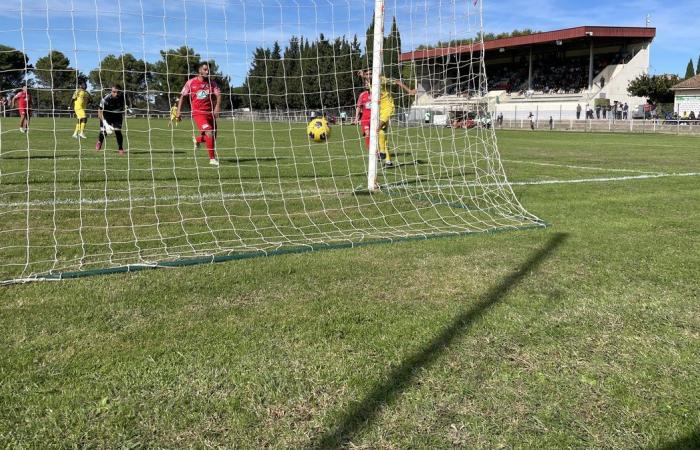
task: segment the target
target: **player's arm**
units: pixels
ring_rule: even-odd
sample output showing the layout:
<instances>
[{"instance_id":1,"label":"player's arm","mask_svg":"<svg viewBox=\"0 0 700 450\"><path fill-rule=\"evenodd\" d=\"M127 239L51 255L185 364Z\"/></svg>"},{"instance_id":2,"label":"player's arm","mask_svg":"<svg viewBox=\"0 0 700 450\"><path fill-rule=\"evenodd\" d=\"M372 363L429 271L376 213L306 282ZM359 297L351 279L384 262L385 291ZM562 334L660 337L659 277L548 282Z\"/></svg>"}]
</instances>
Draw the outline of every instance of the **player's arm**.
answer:
<instances>
[{"instance_id":1,"label":"player's arm","mask_svg":"<svg viewBox=\"0 0 700 450\"><path fill-rule=\"evenodd\" d=\"M222 96L219 90L217 90L216 92L215 90L215 95L216 101L214 109L214 117L217 118L219 117L221 110L221 100Z\"/></svg>"},{"instance_id":2,"label":"player's arm","mask_svg":"<svg viewBox=\"0 0 700 450\"><path fill-rule=\"evenodd\" d=\"M213 113L215 118L218 118L220 114L221 110L221 98L222 98L220 89L217 84L213 81L212 82L212 90L216 100L215 99L215 104Z\"/></svg>"},{"instance_id":3,"label":"player's arm","mask_svg":"<svg viewBox=\"0 0 700 450\"><path fill-rule=\"evenodd\" d=\"M362 102L363 98L363 93L361 93L358 97L357 101L356 106L355 116L354 123L359 123L360 118L364 108L364 106Z\"/></svg>"},{"instance_id":4,"label":"player's arm","mask_svg":"<svg viewBox=\"0 0 700 450\"><path fill-rule=\"evenodd\" d=\"M411 95L416 95L416 89L414 88L412 89L410 88L400 80L394 80L394 84L400 87L406 94Z\"/></svg>"},{"instance_id":5,"label":"player's arm","mask_svg":"<svg viewBox=\"0 0 700 450\"><path fill-rule=\"evenodd\" d=\"M103 112L105 105L105 100L106 99L102 98L98 106L97 113L99 122L102 123L104 122L104 116Z\"/></svg>"},{"instance_id":6,"label":"player's arm","mask_svg":"<svg viewBox=\"0 0 700 450\"><path fill-rule=\"evenodd\" d=\"M179 121L181 118L181 113L185 97L188 94L183 94L181 93L180 97L178 101L177 109L177 113L176 117ZM184 87L182 92L185 92L185 91Z\"/></svg>"}]
</instances>

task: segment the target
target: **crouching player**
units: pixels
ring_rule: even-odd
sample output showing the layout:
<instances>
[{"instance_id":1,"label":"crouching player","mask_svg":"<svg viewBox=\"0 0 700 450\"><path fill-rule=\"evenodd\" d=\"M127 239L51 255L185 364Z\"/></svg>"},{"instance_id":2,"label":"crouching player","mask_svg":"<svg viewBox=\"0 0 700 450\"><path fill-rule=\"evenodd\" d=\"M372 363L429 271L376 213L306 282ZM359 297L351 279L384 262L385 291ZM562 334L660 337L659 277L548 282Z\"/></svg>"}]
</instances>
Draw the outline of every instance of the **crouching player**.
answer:
<instances>
[{"instance_id":1,"label":"crouching player","mask_svg":"<svg viewBox=\"0 0 700 450\"><path fill-rule=\"evenodd\" d=\"M123 136L121 131L125 110L125 99L120 85L116 84L111 87L111 92L101 99L98 110L98 117L101 125L98 140L95 147L97 151L101 150L104 142L105 136L114 133L117 142L119 155L124 155L123 140Z\"/></svg>"},{"instance_id":2,"label":"crouching player","mask_svg":"<svg viewBox=\"0 0 700 450\"><path fill-rule=\"evenodd\" d=\"M204 62L198 66L198 75L186 82L182 89L177 107L178 114L177 119L181 117L182 108L185 98L189 96L193 120L197 127L198 132L193 139L195 144L195 149L198 149L201 143L205 141L211 165L218 167L219 163L216 157L215 149L216 129L216 119L220 115L221 97L221 92L215 81L210 79L210 68L208 63Z\"/></svg>"}]
</instances>

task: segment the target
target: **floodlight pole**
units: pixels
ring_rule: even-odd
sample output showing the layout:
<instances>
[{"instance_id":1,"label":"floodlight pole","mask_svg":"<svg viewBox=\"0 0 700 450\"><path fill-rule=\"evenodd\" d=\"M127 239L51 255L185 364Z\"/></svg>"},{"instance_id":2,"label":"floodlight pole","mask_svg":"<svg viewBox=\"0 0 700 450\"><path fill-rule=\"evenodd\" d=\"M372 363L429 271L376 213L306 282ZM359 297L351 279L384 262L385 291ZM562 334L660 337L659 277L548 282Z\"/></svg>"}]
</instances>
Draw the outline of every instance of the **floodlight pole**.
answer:
<instances>
[{"instance_id":1,"label":"floodlight pole","mask_svg":"<svg viewBox=\"0 0 700 450\"><path fill-rule=\"evenodd\" d=\"M379 121L379 107L381 91L381 81L383 65L384 12L384 0L375 0L374 32L373 49L372 74L371 95L371 116L369 150L368 173L368 191L373 192L379 190L379 186L377 182L377 156Z\"/></svg>"}]
</instances>

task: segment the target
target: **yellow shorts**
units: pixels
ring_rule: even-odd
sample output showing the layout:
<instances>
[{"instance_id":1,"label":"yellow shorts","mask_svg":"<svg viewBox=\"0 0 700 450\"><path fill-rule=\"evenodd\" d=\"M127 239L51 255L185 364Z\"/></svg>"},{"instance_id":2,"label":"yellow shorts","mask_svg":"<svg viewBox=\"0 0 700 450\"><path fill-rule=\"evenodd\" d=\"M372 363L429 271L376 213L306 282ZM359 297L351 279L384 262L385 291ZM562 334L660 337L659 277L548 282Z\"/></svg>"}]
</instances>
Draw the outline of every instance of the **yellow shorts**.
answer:
<instances>
[{"instance_id":1,"label":"yellow shorts","mask_svg":"<svg viewBox=\"0 0 700 450\"><path fill-rule=\"evenodd\" d=\"M76 118L81 119L85 119L87 116L85 110L81 109L75 109Z\"/></svg>"}]
</instances>

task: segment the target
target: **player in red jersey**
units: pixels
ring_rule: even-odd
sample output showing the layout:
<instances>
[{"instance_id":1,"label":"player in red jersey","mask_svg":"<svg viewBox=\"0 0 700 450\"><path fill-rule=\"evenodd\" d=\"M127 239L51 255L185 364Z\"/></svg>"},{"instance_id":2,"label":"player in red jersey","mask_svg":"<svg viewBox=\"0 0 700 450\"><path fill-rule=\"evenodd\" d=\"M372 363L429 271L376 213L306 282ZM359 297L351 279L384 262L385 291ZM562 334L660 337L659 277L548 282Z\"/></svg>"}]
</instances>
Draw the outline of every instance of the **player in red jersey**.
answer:
<instances>
[{"instance_id":1,"label":"player in red jersey","mask_svg":"<svg viewBox=\"0 0 700 450\"><path fill-rule=\"evenodd\" d=\"M356 113L354 122L360 124L361 132L365 139L366 147L369 149L371 115L371 94L369 90L362 91L358 97L356 107Z\"/></svg>"},{"instance_id":2,"label":"player in red jersey","mask_svg":"<svg viewBox=\"0 0 700 450\"><path fill-rule=\"evenodd\" d=\"M210 80L210 70L208 62L201 62L198 67L198 76L187 81L182 89L177 109L179 121L185 97L189 97L191 109L192 118L196 125L199 132L194 138L195 148L198 148L200 143L205 142L208 150L211 165L217 166L220 164L216 158L215 148L216 128L216 119L220 115L221 93L219 88L215 81Z\"/></svg>"},{"instance_id":3,"label":"player in red jersey","mask_svg":"<svg viewBox=\"0 0 700 450\"><path fill-rule=\"evenodd\" d=\"M29 119L31 112L32 101L31 96L28 91L27 86L25 86L12 98L12 107L14 108L16 103L19 111L20 119L20 131L24 133L28 131Z\"/></svg>"}]
</instances>

